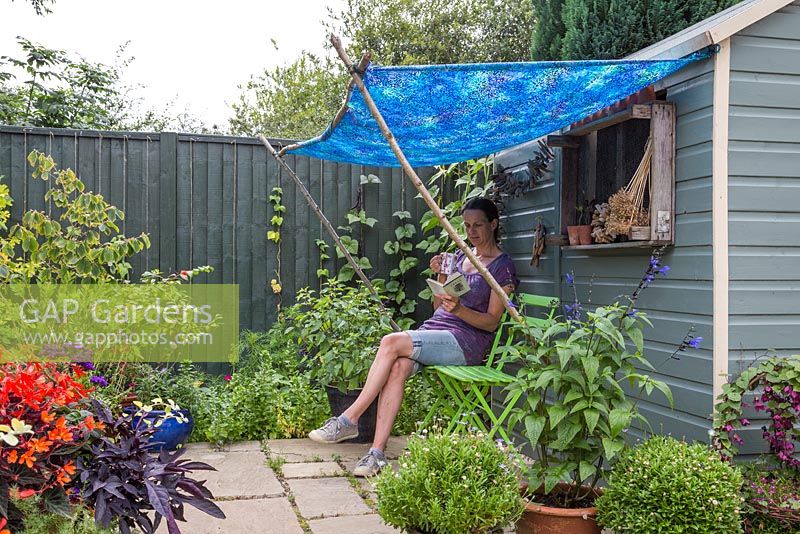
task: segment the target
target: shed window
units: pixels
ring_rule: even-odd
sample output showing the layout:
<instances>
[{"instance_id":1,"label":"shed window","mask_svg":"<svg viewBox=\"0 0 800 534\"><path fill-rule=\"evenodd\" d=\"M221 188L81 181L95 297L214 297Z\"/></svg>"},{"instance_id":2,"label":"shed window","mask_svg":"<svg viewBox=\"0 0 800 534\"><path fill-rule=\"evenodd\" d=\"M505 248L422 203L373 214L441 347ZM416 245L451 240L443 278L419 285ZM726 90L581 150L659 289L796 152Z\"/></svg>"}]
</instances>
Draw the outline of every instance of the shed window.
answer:
<instances>
[{"instance_id":1,"label":"shed window","mask_svg":"<svg viewBox=\"0 0 800 534\"><path fill-rule=\"evenodd\" d=\"M609 243L598 243L597 239L608 240L612 236L603 230L597 232L597 227L602 225L601 218L595 217L594 237L591 244L570 245L576 249L646 247L674 244L675 200L675 108L673 103L655 100L645 104L634 104L591 121L575 125L563 135L548 136L548 145L562 148L560 226L562 235L566 238L569 226L589 223L596 208L608 202L610 197L628 185L643 159L648 138L651 145L648 182L642 198L643 213L639 214L633 233L619 234Z\"/></svg>"}]
</instances>

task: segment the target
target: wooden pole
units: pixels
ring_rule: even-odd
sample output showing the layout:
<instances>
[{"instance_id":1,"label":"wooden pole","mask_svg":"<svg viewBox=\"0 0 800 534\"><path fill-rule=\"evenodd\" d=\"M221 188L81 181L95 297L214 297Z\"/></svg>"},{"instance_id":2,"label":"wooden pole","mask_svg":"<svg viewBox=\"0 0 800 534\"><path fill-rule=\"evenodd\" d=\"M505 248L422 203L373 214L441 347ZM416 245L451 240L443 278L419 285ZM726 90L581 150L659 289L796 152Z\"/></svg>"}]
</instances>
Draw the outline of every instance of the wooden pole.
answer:
<instances>
[{"instance_id":1,"label":"wooden pole","mask_svg":"<svg viewBox=\"0 0 800 534\"><path fill-rule=\"evenodd\" d=\"M353 268L361 280L368 288L371 293L377 298L380 305L384 312L390 313L385 307L374 287L346 248L342 243L338 235L317 204L299 178L272 146L266 138L262 135L258 135L258 138L276 160L287 172L294 182L297 187L304 197L307 203L313 210L348 262ZM390 324L395 331L401 331L400 327L390 318Z\"/></svg>"},{"instance_id":2,"label":"wooden pole","mask_svg":"<svg viewBox=\"0 0 800 534\"><path fill-rule=\"evenodd\" d=\"M329 128L326 132L327 135L321 136L320 140L326 139L344 116L348 109L348 105L354 83L352 78L348 83L343 101ZM371 57L370 52L365 52L360 61L357 68L359 73L364 72L368 65ZM287 151L293 150L303 146L304 143L296 143L283 147L278 153L279 157L283 157Z\"/></svg>"},{"instance_id":3,"label":"wooden pole","mask_svg":"<svg viewBox=\"0 0 800 534\"><path fill-rule=\"evenodd\" d=\"M336 35L331 35L330 40L362 95L366 104L409 179L419 192L423 199L439 220L450 237L458 247L470 260L489 285L492 290L501 300L511 316L517 321L522 322L522 318L502 288L461 238L447 219L426 188L405 156L366 88L359 73L341 44L341 40Z\"/></svg>"}]
</instances>

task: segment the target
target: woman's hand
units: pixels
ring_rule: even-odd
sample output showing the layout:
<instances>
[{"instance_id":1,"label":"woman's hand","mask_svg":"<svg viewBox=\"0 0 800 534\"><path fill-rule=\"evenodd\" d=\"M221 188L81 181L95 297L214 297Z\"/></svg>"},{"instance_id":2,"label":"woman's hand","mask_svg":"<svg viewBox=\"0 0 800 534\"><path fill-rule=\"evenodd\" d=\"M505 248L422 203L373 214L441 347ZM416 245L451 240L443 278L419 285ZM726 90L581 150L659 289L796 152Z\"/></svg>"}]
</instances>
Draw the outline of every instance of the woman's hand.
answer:
<instances>
[{"instance_id":1,"label":"woman's hand","mask_svg":"<svg viewBox=\"0 0 800 534\"><path fill-rule=\"evenodd\" d=\"M436 274L441 274L441 271L443 256L441 253L432 257L430 261L430 267L432 271Z\"/></svg>"},{"instance_id":2,"label":"woman's hand","mask_svg":"<svg viewBox=\"0 0 800 534\"><path fill-rule=\"evenodd\" d=\"M455 315L457 315L462 308L459 297L455 296L447 295L443 295L440 297L443 308L447 311Z\"/></svg>"}]
</instances>

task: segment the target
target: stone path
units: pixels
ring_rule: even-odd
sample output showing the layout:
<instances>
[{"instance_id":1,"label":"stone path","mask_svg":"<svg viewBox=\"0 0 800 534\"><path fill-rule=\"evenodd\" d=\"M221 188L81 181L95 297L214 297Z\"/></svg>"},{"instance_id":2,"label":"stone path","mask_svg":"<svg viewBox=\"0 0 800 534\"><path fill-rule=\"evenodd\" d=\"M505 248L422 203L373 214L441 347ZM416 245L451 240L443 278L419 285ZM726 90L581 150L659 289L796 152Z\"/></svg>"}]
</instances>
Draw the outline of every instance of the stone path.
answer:
<instances>
[{"instance_id":1,"label":"stone path","mask_svg":"<svg viewBox=\"0 0 800 534\"><path fill-rule=\"evenodd\" d=\"M190 507L186 509L187 523L178 523L183 534L259 534L267 532L278 534L384 534L400 532L383 523L375 508L376 498L369 481L348 476L355 463L369 449L367 444L351 444L321 445L307 439L269 440L262 444L258 442L235 443L219 451L206 444L188 444L186 457L211 464L219 470L215 472L196 472L195 477L207 480L207 486L213 493L217 503L227 516L226 520L217 520ZM406 445L406 437L392 437L385 452L390 460L396 460ZM163 522L157 533L166 534L166 527Z\"/></svg>"}]
</instances>

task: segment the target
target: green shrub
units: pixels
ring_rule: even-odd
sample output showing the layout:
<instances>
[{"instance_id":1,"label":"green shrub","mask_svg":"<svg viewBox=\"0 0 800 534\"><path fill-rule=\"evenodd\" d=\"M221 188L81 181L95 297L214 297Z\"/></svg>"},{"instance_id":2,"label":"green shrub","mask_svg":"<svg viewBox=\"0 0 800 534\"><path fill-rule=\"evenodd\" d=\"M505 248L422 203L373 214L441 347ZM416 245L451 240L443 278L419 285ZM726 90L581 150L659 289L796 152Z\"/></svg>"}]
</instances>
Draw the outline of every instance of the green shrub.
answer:
<instances>
[{"instance_id":1,"label":"green shrub","mask_svg":"<svg viewBox=\"0 0 800 534\"><path fill-rule=\"evenodd\" d=\"M669 437L656 436L634 448L625 450L611 472L604 494L594 502L598 512L598 523L619 533L628 532L640 534L655 533L697 533L720 532L731 533L742 532L740 513L743 501L740 491L743 479L739 470L720 459L718 455L702 444L689 445Z\"/></svg>"},{"instance_id":2,"label":"green shrub","mask_svg":"<svg viewBox=\"0 0 800 534\"><path fill-rule=\"evenodd\" d=\"M214 389L215 399L211 401L210 421L204 428L200 438L212 442L227 441L304 437L306 433L320 425L329 414L329 408L324 392L312 386L307 375L285 376L266 366L251 372L234 373L228 383Z\"/></svg>"},{"instance_id":3,"label":"green shrub","mask_svg":"<svg viewBox=\"0 0 800 534\"><path fill-rule=\"evenodd\" d=\"M458 434L444 435L437 433L428 436L416 435L409 438L407 450L400 460L400 470L385 469L376 479L375 486L378 497L378 512L387 524L408 531L416 529L439 533L482 533L514 523L520 516L524 507L520 497L516 454L480 434Z\"/></svg>"},{"instance_id":4,"label":"green shrub","mask_svg":"<svg viewBox=\"0 0 800 534\"><path fill-rule=\"evenodd\" d=\"M23 530L13 530L25 534L112 534L119 531L115 524L108 529L104 529L95 525L93 514L88 508L81 506L75 506L71 508L69 517L43 511L40 505L40 499L37 495L26 499L14 499L14 503L22 514Z\"/></svg>"},{"instance_id":5,"label":"green shrub","mask_svg":"<svg viewBox=\"0 0 800 534\"><path fill-rule=\"evenodd\" d=\"M285 331L294 337L304 358L303 363L308 366L313 380L320 385L337 387L342 392L356 390L363 386L382 337L392 331L389 322L390 317L365 286L347 287L333 280L327 280L318 294L306 287L297 292L297 304L286 311L288 327Z\"/></svg>"}]
</instances>

